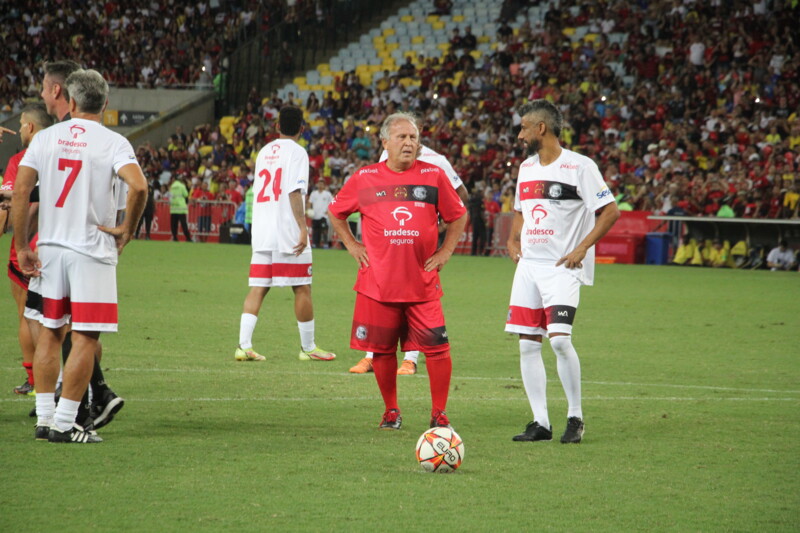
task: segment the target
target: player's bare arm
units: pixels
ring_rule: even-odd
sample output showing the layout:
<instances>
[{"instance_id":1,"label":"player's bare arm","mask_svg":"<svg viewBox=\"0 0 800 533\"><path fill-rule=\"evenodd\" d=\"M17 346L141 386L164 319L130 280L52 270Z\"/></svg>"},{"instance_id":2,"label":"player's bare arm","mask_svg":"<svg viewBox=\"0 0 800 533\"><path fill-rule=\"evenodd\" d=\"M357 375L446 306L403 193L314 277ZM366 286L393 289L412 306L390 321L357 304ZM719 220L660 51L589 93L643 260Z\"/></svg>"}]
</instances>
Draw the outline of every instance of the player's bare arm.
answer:
<instances>
[{"instance_id":1,"label":"player's bare arm","mask_svg":"<svg viewBox=\"0 0 800 533\"><path fill-rule=\"evenodd\" d=\"M114 237L119 254L121 254L133 235L144 210L147 197L147 182L138 164L127 164L119 169L118 175L128 186L128 192L126 200L126 210L127 215L123 223L113 228L98 226L100 230Z\"/></svg>"},{"instance_id":2,"label":"player's bare arm","mask_svg":"<svg viewBox=\"0 0 800 533\"><path fill-rule=\"evenodd\" d=\"M29 245L29 210L30 196L37 182L38 174L33 168L26 166L20 166L18 170L11 203L11 220L14 228L15 245L21 272L28 276L36 277L40 275L39 269L41 265L37 253L32 250Z\"/></svg>"},{"instance_id":3,"label":"player's bare arm","mask_svg":"<svg viewBox=\"0 0 800 533\"><path fill-rule=\"evenodd\" d=\"M364 268L369 266L369 261L366 247L356 239L351 230L349 225L346 220L337 218L329 209L329 217L334 230L350 254L358 263L360 268Z\"/></svg>"},{"instance_id":4,"label":"player's bare arm","mask_svg":"<svg viewBox=\"0 0 800 533\"><path fill-rule=\"evenodd\" d=\"M7 133L12 135L16 135L16 132L10 129L0 126L0 143L4 142L3 141L3 135Z\"/></svg>"},{"instance_id":5,"label":"player's bare arm","mask_svg":"<svg viewBox=\"0 0 800 533\"><path fill-rule=\"evenodd\" d=\"M524 222L523 216L520 212L516 212L512 222L512 226L507 244L508 253L510 258L515 264L518 263L521 257L521 233Z\"/></svg>"},{"instance_id":6,"label":"player's bare arm","mask_svg":"<svg viewBox=\"0 0 800 533\"><path fill-rule=\"evenodd\" d=\"M460 218L448 223L444 241L441 247L425 262L424 269L429 272L435 270L440 271L443 266L448 262L454 251L460 237L466 227L467 215L465 212Z\"/></svg>"},{"instance_id":7,"label":"player's bare arm","mask_svg":"<svg viewBox=\"0 0 800 533\"><path fill-rule=\"evenodd\" d=\"M296 190L289 193L289 200L293 215L298 225L300 232L298 243L294 246L293 251L294 255L298 256L304 251L307 246L308 240L308 230L305 218L305 204L302 192L300 190Z\"/></svg>"},{"instance_id":8,"label":"player's bare arm","mask_svg":"<svg viewBox=\"0 0 800 533\"><path fill-rule=\"evenodd\" d=\"M616 203L611 203L601 208L600 213L596 220L595 225L591 232L584 238L574 250L565 256L559 259L555 266L563 264L569 269L578 268L582 268L582 261L586 254L589 248L598 242L610 229L620 216L620 213Z\"/></svg>"}]
</instances>

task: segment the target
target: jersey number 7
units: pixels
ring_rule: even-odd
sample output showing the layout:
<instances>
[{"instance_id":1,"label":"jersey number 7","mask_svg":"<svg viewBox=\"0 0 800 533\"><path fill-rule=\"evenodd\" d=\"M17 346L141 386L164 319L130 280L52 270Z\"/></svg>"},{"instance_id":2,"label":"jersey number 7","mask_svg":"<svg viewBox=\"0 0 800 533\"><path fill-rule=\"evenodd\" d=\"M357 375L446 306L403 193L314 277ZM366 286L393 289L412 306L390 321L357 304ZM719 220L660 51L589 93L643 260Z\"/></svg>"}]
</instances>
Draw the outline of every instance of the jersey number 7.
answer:
<instances>
[{"instance_id":1,"label":"jersey number 7","mask_svg":"<svg viewBox=\"0 0 800 533\"><path fill-rule=\"evenodd\" d=\"M62 191L54 207L60 208L63 207L67 197L82 167L82 160L73 160L61 158L58 161L58 170L63 171L69 169L70 171L65 183Z\"/></svg>"},{"instance_id":2,"label":"jersey number 7","mask_svg":"<svg viewBox=\"0 0 800 533\"><path fill-rule=\"evenodd\" d=\"M282 168L278 168L273 179L269 171L266 168L259 172L259 176L265 179L263 186L259 192L257 198L258 203L266 202L272 200L268 195L267 188L272 180L272 191L275 201L279 201L278 200L282 191L280 187L282 174Z\"/></svg>"}]
</instances>

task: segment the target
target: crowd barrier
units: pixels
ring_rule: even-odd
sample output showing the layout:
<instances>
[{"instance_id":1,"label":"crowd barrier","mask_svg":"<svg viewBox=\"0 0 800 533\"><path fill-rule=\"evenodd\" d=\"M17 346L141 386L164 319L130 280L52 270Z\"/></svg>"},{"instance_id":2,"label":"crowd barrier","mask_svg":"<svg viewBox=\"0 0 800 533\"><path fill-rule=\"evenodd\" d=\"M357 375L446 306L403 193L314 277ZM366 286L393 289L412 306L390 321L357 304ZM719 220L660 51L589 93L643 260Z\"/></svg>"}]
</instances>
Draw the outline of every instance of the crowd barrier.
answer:
<instances>
[{"instance_id":1,"label":"crowd barrier","mask_svg":"<svg viewBox=\"0 0 800 533\"><path fill-rule=\"evenodd\" d=\"M232 223L237 207L233 202L225 201L206 201L202 202L189 202L187 220L190 233L195 241L210 242L220 242L220 232ZM170 206L169 201L156 201L151 229L151 238L155 240L172 240L171 227ZM186 240L179 225L177 233L180 241ZM141 225L140 238L145 234L144 224Z\"/></svg>"}]
</instances>

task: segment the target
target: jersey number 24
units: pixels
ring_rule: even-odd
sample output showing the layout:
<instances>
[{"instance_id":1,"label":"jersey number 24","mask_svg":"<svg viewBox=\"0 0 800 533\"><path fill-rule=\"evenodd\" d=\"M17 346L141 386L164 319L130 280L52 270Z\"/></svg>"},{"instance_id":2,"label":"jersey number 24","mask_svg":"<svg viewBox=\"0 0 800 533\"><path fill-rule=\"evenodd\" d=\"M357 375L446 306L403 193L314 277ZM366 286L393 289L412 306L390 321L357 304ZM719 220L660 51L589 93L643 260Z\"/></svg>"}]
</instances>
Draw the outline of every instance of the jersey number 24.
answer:
<instances>
[{"instance_id":1,"label":"jersey number 24","mask_svg":"<svg viewBox=\"0 0 800 533\"><path fill-rule=\"evenodd\" d=\"M272 181L272 193L275 201L279 201L278 200L282 191L280 187L282 174L282 168L278 168L273 179L273 177L267 169L264 169L259 172L260 177L264 178L264 182L263 186L259 192L256 201L259 203L269 201L273 199L268 194L267 188Z\"/></svg>"}]
</instances>

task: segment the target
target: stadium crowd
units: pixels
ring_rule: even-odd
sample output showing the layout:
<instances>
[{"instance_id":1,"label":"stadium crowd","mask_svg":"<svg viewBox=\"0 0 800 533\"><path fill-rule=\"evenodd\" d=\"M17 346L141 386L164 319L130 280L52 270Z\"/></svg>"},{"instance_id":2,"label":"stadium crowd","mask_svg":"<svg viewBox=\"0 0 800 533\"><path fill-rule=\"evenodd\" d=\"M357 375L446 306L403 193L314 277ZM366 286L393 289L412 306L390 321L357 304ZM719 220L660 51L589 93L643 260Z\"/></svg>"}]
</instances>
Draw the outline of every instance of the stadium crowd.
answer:
<instances>
[{"instance_id":1,"label":"stadium crowd","mask_svg":"<svg viewBox=\"0 0 800 533\"><path fill-rule=\"evenodd\" d=\"M254 91L234 123L230 141L217 125L202 125L187 134L178 130L166 146L141 145L137 150L147 174L160 182L166 195L170 180L183 176L194 190L206 183L205 198L242 199L252 179L253 159L262 146L278 136L273 121L286 100L306 107L311 120L323 119L324 126L305 130L301 142L308 148L313 180L323 179L334 194L353 170L379 157L378 127L385 116L397 110L413 111L421 118L423 143L447 156L472 193L473 217L482 211L488 228L495 213L512 209L515 172L525 156L516 140L516 107L527 99L548 98L561 107L569 124L562 136L563 144L598 161L621 209L701 216L795 218L800 207L797 174L800 163L800 58L797 54L800 11L796 2L684 2L669 0L585 3L565 0L545 11L543 17L512 26L504 21L491 39L497 43L492 55L472 55L477 40L468 26L453 32L450 49L440 57L416 57L364 87L354 71L336 79L336 90L300 101L292 94L284 101L275 93L265 98ZM177 72L167 78L180 84L198 81L189 65L203 63L196 53L211 58L212 72L218 68L222 51L233 45L237 27L254 24L251 8L218 10L215 17L200 16L213 8L202 1L196 4L171 3L171 10L90 3L80 11L65 6L53 15L31 15L30 2L14 10L17 22L3 39L11 53L3 64L3 82L31 94L37 93L31 73L12 66L34 63L49 52L19 45L32 27L66 33L64 20L96 18L102 32L69 32L73 55L92 66L108 60L95 52L114 40L110 55L134 61L111 61L104 71L117 84L160 85L166 66ZM118 43L113 39L127 24L140 29ZM564 28L584 28L585 36L571 40ZM141 71L156 61L154 72L145 77Z\"/></svg>"},{"instance_id":2,"label":"stadium crowd","mask_svg":"<svg viewBox=\"0 0 800 533\"><path fill-rule=\"evenodd\" d=\"M379 156L378 127L384 117L396 110L409 110L421 116L423 143L447 155L470 190L490 198L502 212L510 209L516 167L525 157L515 139L515 107L527 98L548 98L560 105L570 123L563 136L564 144L597 159L622 209L704 216L787 218L798 217L797 169L800 164L800 62L797 33L792 30L800 21L800 9L780 2L689 3L656 1L642 4L602 3L570 10L571 2L561 2L561 8L547 11L542 22L526 22L515 30L505 22L498 28L496 53L478 60L468 53L475 41L468 27L454 34L449 51L440 58L420 57L364 87L354 71L337 80L337 91L294 102L305 106L312 119L324 119L325 126L304 132L314 179L322 178L335 193L351 171ZM265 99L254 92L234 124L233 141L227 142L218 127L204 126L194 131L188 146L179 139L160 149L147 147L148 159L159 162L159 173L186 173L198 183L205 178L213 192L226 191L225 180L244 188L257 150L276 136L273 120L284 101L276 93ZM588 36L573 44L562 29L589 26ZM624 33L624 40L608 43L609 34ZM403 82L405 77L419 80L420 87Z\"/></svg>"}]
</instances>

